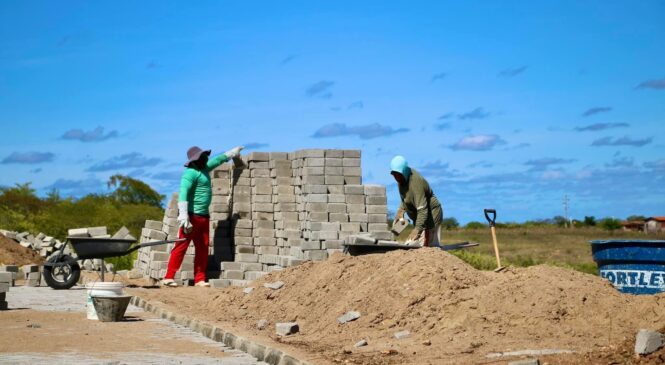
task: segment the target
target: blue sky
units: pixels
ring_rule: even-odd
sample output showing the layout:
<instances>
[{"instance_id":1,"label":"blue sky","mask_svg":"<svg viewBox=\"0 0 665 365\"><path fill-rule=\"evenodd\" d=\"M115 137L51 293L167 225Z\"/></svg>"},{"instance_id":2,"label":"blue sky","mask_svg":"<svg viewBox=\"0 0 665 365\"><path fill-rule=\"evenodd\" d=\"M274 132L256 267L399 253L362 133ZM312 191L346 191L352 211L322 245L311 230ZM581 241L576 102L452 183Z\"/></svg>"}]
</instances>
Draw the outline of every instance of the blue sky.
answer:
<instances>
[{"instance_id":1,"label":"blue sky","mask_svg":"<svg viewBox=\"0 0 665 365\"><path fill-rule=\"evenodd\" d=\"M464 222L483 219L482 208L497 208L499 221L519 221L563 215L562 197L569 195L571 217L596 216L665 215L665 1L466 1L396 1L134 2L64 2L1 1L0 6L0 121L3 133L0 149L0 185L30 182L42 194L55 187L64 195L80 196L90 192L105 192L107 177L118 172L140 178L165 194L176 190L187 147L196 144L219 153L241 143L262 151L291 151L303 148L362 148L364 182L388 185L390 209L394 210L399 199L388 169L390 158L399 153L427 177L444 206L445 214Z\"/></svg>"}]
</instances>

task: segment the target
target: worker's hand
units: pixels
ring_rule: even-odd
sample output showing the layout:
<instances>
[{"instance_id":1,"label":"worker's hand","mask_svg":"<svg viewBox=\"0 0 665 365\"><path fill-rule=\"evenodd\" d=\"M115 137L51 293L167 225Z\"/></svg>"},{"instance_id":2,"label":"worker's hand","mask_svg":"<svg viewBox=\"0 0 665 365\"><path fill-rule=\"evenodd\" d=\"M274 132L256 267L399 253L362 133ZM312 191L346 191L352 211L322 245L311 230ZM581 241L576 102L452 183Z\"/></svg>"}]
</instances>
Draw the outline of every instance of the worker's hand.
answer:
<instances>
[{"instance_id":1,"label":"worker's hand","mask_svg":"<svg viewBox=\"0 0 665 365\"><path fill-rule=\"evenodd\" d=\"M407 243L417 241L421 238L422 232L415 228L414 228L408 237L406 241Z\"/></svg>"},{"instance_id":2,"label":"worker's hand","mask_svg":"<svg viewBox=\"0 0 665 365\"><path fill-rule=\"evenodd\" d=\"M191 229L191 223L189 222L188 207L188 202L186 201L181 201L183 202L178 202L178 215L177 219L179 227L183 227L183 230L187 233L192 230Z\"/></svg>"},{"instance_id":3,"label":"worker's hand","mask_svg":"<svg viewBox=\"0 0 665 365\"><path fill-rule=\"evenodd\" d=\"M232 159L240 155L240 151L245 148L243 147L245 146L238 146L224 153L229 159Z\"/></svg>"},{"instance_id":4,"label":"worker's hand","mask_svg":"<svg viewBox=\"0 0 665 365\"><path fill-rule=\"evenodd\" d=\"M393 222L393 226L397 224L399 221L403 221L404 219L404 209L400 207L397 211Z\"/></svg>"}]
</instances>

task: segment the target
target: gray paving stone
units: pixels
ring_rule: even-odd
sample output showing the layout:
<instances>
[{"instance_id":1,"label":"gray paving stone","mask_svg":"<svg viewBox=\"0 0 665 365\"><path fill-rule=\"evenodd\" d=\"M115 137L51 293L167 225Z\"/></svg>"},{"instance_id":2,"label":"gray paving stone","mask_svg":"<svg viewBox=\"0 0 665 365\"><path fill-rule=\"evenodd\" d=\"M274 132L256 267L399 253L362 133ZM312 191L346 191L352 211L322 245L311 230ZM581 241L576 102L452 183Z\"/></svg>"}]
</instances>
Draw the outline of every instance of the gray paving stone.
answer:
<instances>
[{"instance_id":1,"label":"gray paving stone","mask_svg":"<svg viewBox=\"0 0 665 365\"><path fill-rule=\"evenodd\" d=\"M294 322L289 322L285 323L277 323L276 326L276 334L280 336L286 336L294 334L298 332L299 332L299 327L298 323Z\"/></svg>"}]
</instances>

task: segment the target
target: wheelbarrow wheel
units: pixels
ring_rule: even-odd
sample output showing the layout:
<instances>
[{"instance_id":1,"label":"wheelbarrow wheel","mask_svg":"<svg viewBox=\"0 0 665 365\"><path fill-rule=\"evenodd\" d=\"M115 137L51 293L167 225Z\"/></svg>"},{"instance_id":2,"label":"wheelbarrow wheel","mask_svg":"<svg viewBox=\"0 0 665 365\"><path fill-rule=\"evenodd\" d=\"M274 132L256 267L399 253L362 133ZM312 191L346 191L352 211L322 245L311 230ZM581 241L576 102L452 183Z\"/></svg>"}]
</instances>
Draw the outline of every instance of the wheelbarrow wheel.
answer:
<instances>
[{"instance_id":1,"label":"wheelbarrow wheel","mask_svg":"<svg viewBox=\"0 0 665 365\"><path fill-rule=\"evenodd\" d=\"M68 255L51 257L47 262L50 263L66 263L55 266L44 266L43 274L46 282L49 287L59 290L62 289L68 289L74 286L78 281L80 277L80 266Z\"/></svg>"}]
</instances>

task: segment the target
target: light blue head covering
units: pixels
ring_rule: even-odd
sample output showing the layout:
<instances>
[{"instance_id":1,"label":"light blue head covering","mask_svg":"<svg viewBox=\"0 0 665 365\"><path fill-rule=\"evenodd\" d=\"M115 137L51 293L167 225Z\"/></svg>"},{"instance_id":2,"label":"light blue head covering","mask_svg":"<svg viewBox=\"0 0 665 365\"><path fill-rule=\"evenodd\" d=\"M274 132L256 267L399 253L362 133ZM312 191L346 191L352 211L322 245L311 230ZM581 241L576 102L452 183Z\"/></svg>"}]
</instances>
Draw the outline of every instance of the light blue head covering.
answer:
<instances>
[{"instance_id":1,"label":"light blue head covering","mask_svg":"<svg viewBox=\"0 0 665 365\"><path fill-rule=\"evenodd\" d=\"M403 156L398 155L394 157L391 161L391 171L393 171L399 173L404 176L404 178L408 181L409 178L411 174L411 170L406 160Z\"/></svg>"}]
</instances>

